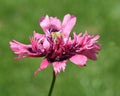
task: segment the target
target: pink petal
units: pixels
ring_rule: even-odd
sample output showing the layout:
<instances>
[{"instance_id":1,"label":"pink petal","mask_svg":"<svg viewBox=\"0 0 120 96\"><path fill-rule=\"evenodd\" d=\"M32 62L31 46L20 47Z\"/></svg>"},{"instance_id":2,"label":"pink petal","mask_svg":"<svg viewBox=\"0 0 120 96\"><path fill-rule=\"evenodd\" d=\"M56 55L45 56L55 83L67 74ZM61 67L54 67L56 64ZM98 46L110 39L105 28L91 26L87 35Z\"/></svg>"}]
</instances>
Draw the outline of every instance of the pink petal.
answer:
<instances>
[{"instance_id":1,"label":"pink petal","mask_svg":"<svg viewBox=\"0 0 120 96\"><path fill-rule=\"evenodd\" d=\"M97 58L97 54L99 53L95 52L98 50L94 48L92 49L86 50L81 53L82 54L86 56L88 58L92 60L96 60Z\"/></svg>"},{"instance_id":2,"label":"pink petal","mask_svg":"<svg viewBox=\"0 0 120 96\"><path fill-rule=\"evenodd\" d=\"M73 56L69 59L69 60L79 66L84 66L86 64L87 58L86 56L82 55L75 55Z\"/></svg>"},{"instance_id":3,"label":"pink petal","mask_svg":"<svg viewBox=\"0 0 120 96\"><path fill-rule=\"evenodd\" d=\"M90 37L89 36L87 32L87 30L83 36L81 41L83 45L85 45Z\"/></svg>"},{"instance_id":4,"label":"pink petal","mask_svg":"<svg viewBox=\"0 0 120 96\"><path fill-rule=\"evenodd\" d=\"M47 29L50 24L50 20L48 15L47 14L44 18L43 16L41 21L40 19L40 25L45 33L46 31L47 33Z\"/></svg>"},{"instance_id":5,"label":"pink petal","mask_svg":"<svg viewBox=\"0 0 120 96\"><path fill-rule=\"evenodd\" d=\"M32 45L26 45L14 40L13 39L10 43L10 47L12 51L16 54L18 54L18 57L15 58L15 60L18 60L22 58L33 57L37 57L41 55L37 55L39 54L33 52L32 47Z\"/></svg>"},{"instance_id":6,"label":"pink petal","mask_svg":"<svg viewBox=\"0 0 120 96\"><path fill-rule=\"evenodd\" d=\"M62 30L65 36L68 37L70 33L76 22L76 17L69 14L67 14L66 16L65 14L62 24Z\"/></svg>"},{"instance_id":7,"label":"pink petal","mask_svg":"<svg viewBox=\"0 0 120 96\"><path fill-rule=\"evenodd\" d=\"M34 30L34 34L33 38L38 39L42 38L43 36L44 38L44 34L42 34L36 33Z\"/></svg>"},{"instance_id":8,"label":"pink petal","mask_svg":"<svg viewBox=\"0 0 120 96\"><path fill-rule=\"evenodd\" d=\"M41 64L39 69L42 70L48 67L50 64L47 59L44 59Z\"/></svg>"},{"instance_id":9,"label":"pink petal","mask_svg":"<svg viewBox=\"0 0 120 96\"><path fill-rule=\"evenodd\" d=\"M14 40L13 39L10 43L10 47L12 50L12 52L13 50L15 54L20 54L27 53L28 52L28 48L31 48L31 45L26 45Z\"/></svg>"},{"instance_id":10,"label":"pink petal","mask_svg":"<svg viewBox=\"0 0 120 96\"><path fill-rule=\"evenodd\" d=\"M49 63L47 59L44 59L41 63L41 64L37 71L34 72L34 76L38 75L37 74L37 73L46 68L50 65L50 61Z\"/></svg>"},{"instance_id":11,"label":"pink petal","mask_svg":"<svg viewBox=\"0 0 120 96\"><path fill-rule=\"evenodd\" d=\"M59 72L60 73L61 70L64 71L66 66L66 61L61 61L63 62L55 62L54 61L53 66L56 76Z\"/></svg>"},{"instance_id":12,"label":"pink petal","mask_svg":"<svg viewBox=\"0 0 120 96\"><path fill-rule=\"evenodd\" d=\"M55 26L55 28L56 26L59 31L61 28L61 21L56 17L50 17L50 21L51 25Z\"/></svg>"},{"instance_id":13,"label":"pink petal","mask_svg":"<svg viewBox=\"0 0 120 96\"><path fill-rule=\"evenodd\" d=\"M50 44L46 38L43 43L43 47L48 50L50 46Z\"/></svg>"},{"instance_id":14,"label":"pink petal","mask_svg":"<svg viewBox=\"0 0 120 96\"><path fill-rule=\"evenodd\" d=\"M95 45L100 36L98 35L94 36L95 37L90 36L92 37L87 39L90 41L87 41L86 46L85 44L86 49L90 49L95 48L96 45ZM94 45L94 46L93 47L93 45Z\"/></svg>"},{"instance_id":15,"label":"pink petal","mask_svg":"<svg viewBox=\"0 0 120 96\"><path fill-rule=\"evenodd\" d=\"M100 37L101 36L98 35L94 36L95 37L91 40L94 41L95 41L99 39Z\"/></svg>"}]
</instances>

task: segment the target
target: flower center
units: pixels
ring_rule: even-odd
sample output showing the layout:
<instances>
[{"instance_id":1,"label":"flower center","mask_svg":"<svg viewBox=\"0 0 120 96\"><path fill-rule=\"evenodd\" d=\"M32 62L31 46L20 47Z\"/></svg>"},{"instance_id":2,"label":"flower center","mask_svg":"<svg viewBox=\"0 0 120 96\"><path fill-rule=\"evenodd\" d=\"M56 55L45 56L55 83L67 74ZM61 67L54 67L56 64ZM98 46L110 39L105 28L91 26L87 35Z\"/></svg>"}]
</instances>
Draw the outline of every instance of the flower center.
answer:
<instances>
[{"instance_id":1,"label":"flower center","mask_svg":"<svg viewBox=\"0 0 120 96\"><path fill-rule=\"evenodd\" d=\"M57 39L62 37L63 39L64 35L60 32L52 32L51 34L53 39L56 41L57 41Z\"/></svg>"}]
</instances>

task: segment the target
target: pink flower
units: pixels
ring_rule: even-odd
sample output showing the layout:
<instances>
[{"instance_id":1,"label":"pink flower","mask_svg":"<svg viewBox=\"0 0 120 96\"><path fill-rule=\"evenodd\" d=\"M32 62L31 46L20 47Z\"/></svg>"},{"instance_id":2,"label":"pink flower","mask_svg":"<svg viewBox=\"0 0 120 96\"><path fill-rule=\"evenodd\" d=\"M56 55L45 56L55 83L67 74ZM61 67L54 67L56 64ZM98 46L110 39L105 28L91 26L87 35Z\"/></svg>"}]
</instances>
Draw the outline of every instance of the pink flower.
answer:
<instances>
[{"instance_id":1,"label":"pink flower","mask_svg":"<svg viewBox=\"0 0 120 96\"><path fill-rule=\"evenodd\" d=\"M61 70L64 71L65 69L67 60L69 60L75 64L79 66L85 66L88 59L95 60L97 59L97 55L99 50L100 50L100 46L97 42L98 38L99 40L99 35L93 36L91 36L86 32L83 36L82 33L81 33L77 35L74 32L74 36L72 40L70 36L69 38L69 35L76 22L76 17L69 14L68 14L64 16L63 22L61 22L58 18L54 17L49 17L47 14L46 16L41 18L40 21L40 25L45 33L46 34L41 34L34 32L34 35L30 39L31 44L27 45L21 43L14 40L13 39L10 43L10 47L16 55L17 53L18 55L18 57L14 59L18 59L30 57L44 57L43 61L41 62L40 66L36 72L35 71L35 75L40 71L46 68L51 64L53 65L53 68L55 72L55 74L58 74Z\"/></svg>"}]
</instances>

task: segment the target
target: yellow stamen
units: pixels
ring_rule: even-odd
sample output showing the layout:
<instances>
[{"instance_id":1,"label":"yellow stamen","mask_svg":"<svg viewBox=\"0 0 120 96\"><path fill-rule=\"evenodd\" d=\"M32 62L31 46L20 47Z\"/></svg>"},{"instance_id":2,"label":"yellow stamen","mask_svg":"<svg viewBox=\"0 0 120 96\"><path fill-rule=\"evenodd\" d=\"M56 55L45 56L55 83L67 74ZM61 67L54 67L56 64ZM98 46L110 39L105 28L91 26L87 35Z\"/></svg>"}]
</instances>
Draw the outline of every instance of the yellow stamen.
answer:
<instances>
[{"instance_id":1,"label":"yellow stamen","mask_svg":"<svg viewBox=\"0 0 120 96\"><path fill-rule=\"evenodd\" d=\"M58 36L59 37L62 37L63 39L64 35L60 32L52 32L52 34L51 34L55 41L57 41Z\"/></svg>"}]
</instances>

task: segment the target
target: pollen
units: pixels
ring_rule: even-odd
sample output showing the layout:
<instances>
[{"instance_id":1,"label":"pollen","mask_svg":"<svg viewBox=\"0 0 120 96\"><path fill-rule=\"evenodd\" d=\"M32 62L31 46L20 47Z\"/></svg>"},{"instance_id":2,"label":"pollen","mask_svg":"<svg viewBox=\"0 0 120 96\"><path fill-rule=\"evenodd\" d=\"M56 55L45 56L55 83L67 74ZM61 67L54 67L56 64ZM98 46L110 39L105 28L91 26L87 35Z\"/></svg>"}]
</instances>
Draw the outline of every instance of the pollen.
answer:
<instances>
[{"instance_id":1,"label":"pollen","mask_svg":"<svg viewBox=\"0 0 120 96\"><path fill-rule=\"evenodd\" d=\"M57 39L62 37L63 39L64 37L64 35L60 32L52 32L51 34L53 39L56 41L57 41Z\"/></svg>"}]
</instances>

